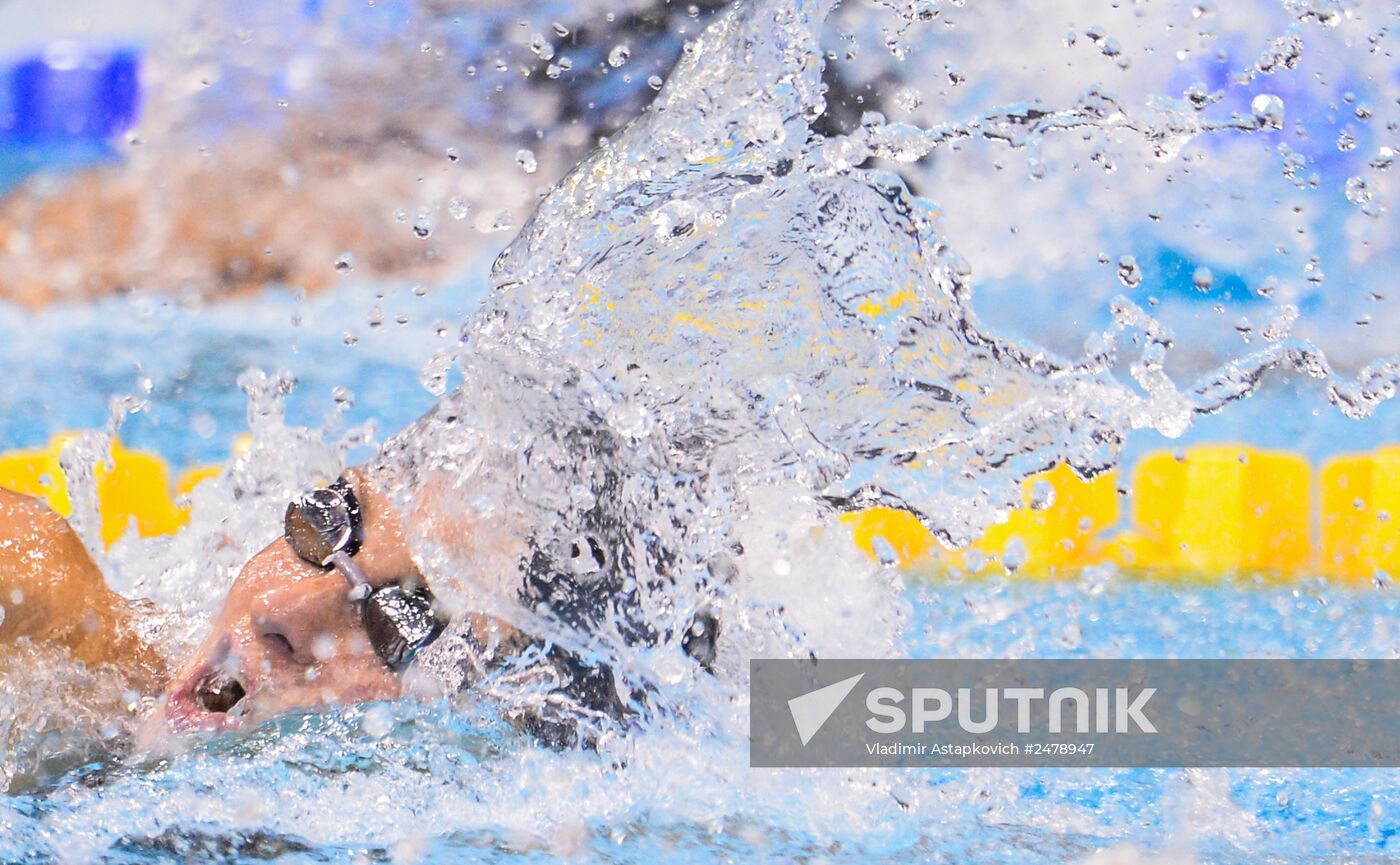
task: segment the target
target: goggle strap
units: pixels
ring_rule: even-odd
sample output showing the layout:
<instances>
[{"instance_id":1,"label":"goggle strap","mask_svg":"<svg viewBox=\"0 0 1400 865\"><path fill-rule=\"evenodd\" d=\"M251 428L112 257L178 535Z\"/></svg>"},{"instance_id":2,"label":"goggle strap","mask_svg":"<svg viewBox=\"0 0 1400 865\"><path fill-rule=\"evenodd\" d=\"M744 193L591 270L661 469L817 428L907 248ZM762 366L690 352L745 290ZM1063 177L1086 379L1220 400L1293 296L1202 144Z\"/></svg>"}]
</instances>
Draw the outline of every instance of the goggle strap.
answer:
<instances>
[{"instance_id":1,"label":"goggle strap","mask_svg":"<svg viewBox=\"0 0 1400 865\"><path fill-rule=\"evenodd\" d=\"M361 568L345 550L339 550L330 557L330 562L345 578L350 585L353 593L360 595L359 600L366 596L371 587L370 582Z\"/></svg>"}]
</instances>

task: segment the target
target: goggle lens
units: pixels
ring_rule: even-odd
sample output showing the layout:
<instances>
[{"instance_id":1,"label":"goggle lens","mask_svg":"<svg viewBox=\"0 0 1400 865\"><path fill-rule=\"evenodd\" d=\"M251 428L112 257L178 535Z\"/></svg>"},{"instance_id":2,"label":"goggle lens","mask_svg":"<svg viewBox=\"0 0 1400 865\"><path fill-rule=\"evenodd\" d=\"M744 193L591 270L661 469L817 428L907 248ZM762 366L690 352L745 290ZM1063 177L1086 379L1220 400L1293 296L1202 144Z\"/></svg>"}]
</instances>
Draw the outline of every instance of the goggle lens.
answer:
<instances>
[{"instance_id":1,"label":"goggle lens","mask_svg":"<svg viewBox=\"0 0 1400 865\"><path fill-rule=\"evenodd\" d=\"M358 584L346 573L355 590L368 592L360 598L362 620L374 651L390 669L397 672L409 663L418 651L435 640L445 628L445 623L433 609L433 595L424 587L406 588L400 585L387 585L371 588L362 582ZM351 556L358 552L360 528L359 506L348 483L341 480L329 487L305 493L289 503L284 519L284 536L295 553L306 562L324 568L335 566L338 552ZM342 561L347 569L358 570Z\"/></svg>"},{"instance_id":2,"label":"goggle lens","mask_svg":"<svg viewBox=\"0 0 1400 865\"><path fill-rule=\"evenodd\" d=\"M433 610L433 596L424 588L407 589L398 585L388 585L375 589L365 601L362 610L362 618L372 646L383 662L392 670L398 670L412 660L417 651L434 641L446 626Z\"/></svg>"},{"instance_id":3,"label":"goggle lens","mask_svg":"<svg viewBox=\"0 0 1400 865\"><path fill-rule=\"evenodd\" d=\"M333 488L322 488L303 494L289 504L284 519L284 534L290 546L303 560L321 567L327 567L336 553L350 548L355 535L355 524L351 504L341 492Z\"/></svg>"}]
</instances>

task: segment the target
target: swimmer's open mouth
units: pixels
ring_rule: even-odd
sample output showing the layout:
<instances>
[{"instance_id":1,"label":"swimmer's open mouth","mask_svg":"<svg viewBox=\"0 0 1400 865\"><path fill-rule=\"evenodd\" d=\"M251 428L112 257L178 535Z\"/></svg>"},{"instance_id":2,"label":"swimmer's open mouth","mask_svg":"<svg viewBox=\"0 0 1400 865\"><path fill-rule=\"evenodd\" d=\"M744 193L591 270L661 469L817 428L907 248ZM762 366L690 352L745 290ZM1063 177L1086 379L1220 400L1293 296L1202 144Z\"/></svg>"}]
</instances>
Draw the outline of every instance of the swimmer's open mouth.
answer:
<instances>
[{"instance_id":1,"label":"swimmer's open mouth","mask_svg":"<svg viewBox=\"0 0 1400 865\"><path fill-rule=\"evenodd\" d=\"M182 685L169 691L166 698L164 715L171 728L178 731L218 731L232 729L246 721L251 707L250 685L246 677L231 669L227 658L221 665L199 671L185 680Z\"/></svg>"},{"instance_id":2,"label":"swimmer's open mouth","mask_svg":"<svg viewBox=\"0 0 1400 865\"><path fill-rule=\"evenodd\" d=\"M193 698L195 703L207 712L226 715L234 711L248 694L240 679L222 672L214 671L203 677L193 690Z\"/></svg>"}]
</instances>

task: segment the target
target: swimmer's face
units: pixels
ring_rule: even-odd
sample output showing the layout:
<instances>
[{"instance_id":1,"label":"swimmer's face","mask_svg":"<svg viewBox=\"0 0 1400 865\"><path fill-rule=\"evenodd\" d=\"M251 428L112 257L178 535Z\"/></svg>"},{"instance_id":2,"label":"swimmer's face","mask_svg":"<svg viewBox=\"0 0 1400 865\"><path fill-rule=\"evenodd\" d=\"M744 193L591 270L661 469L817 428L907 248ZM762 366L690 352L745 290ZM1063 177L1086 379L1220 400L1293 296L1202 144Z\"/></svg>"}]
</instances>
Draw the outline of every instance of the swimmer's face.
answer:
<instances>
[{"instance_id":1,"label":"swimmer's face","mask_svg":"<svg viewBox=\"0 0 1400 865\"><path fill-rule=\"evenodd\" d=\"M283 712L399 697L401 680L385 666L373 649L344 577L336 569L323 570L302 561L282 538L253 556L233 585L207 639L177 674L145 732L148 740L158 731L227 730L254 724ZM407 551L398 521L384 500L359 478L352 477L363 512L365 539L355 559L374 585L421 578Z\"/></svg>"}]
</instances>

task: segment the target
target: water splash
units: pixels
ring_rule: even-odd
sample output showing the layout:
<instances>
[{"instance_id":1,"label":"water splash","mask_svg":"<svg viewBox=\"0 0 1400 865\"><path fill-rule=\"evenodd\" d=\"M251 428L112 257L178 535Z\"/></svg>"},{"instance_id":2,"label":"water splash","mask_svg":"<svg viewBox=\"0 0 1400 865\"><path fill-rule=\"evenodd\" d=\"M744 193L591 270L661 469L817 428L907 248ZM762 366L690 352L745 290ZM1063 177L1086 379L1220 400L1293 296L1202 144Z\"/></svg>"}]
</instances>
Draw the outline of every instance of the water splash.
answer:
<instances>
[{"instance_id":1,"label":"water splash","mask_svg":"<svg viewBox=\"0 0 1400 865\"><path fill-rule=\"evenodd\" d=\"M971 274L941 230L937 209L892 173L864 166L873 158L908 163L959 139L978 137L1026 151L1057 134L1130 132L1148 142L1156 159L1171 160L1196 136L1268 130L1272 122L1253 113L1208 121L1191 110L1160 106L1137 118L1102 89L1059 111L1017 107L926 129L869 115L850 134L823 136L812 130L827 108L820 35L829 8L823 3L756 2L732 9L690 44L651 109L575 168L549 195L494 266L494 293L463 333L462 368L468 385L388 446L382 467L409 509L429 490L471 490L458 515L497 545L491 571L525 557L520 537L537 549L573 548L591 530L581 514L607 513L621 531L607 539L640 585L654 588L651 625L674 636L703 604L743 606L758 586L774 584L771 563L758 561L735 537L746 519L828 522L833 510L880 503L910 510L948 544L965 544L1018 503L1022 478L1062 461L1088 476L1112 467L1128 433L1145 428L1176 438L1199 416L1252 394L1267 370L1283 367L1324 381L1329 399L1349 416L1364 417L1393 394L1400 371L1395 358L1373 361L1351 382L1333 373L1322 350L1277 328L1262 347L1184 385L1168 376L1172 331L1124 296L1111 302L1111 328L1088 339L1081 357L1068 359L991 333L973 312ZM456 581L471 601L537 631L536 610L518 610L513 577L483 589ZM444 585L482 568L423 539L425 558ZM594 645L599 636L565 626L556 638ZM784 600L783 626L802 634L815 625L798 621ZM625 668L626 646L593 647ZM788 651L824 650L800 639ZM842 578L871 570L852 562Z\"/></svg>"}]
</instances>

